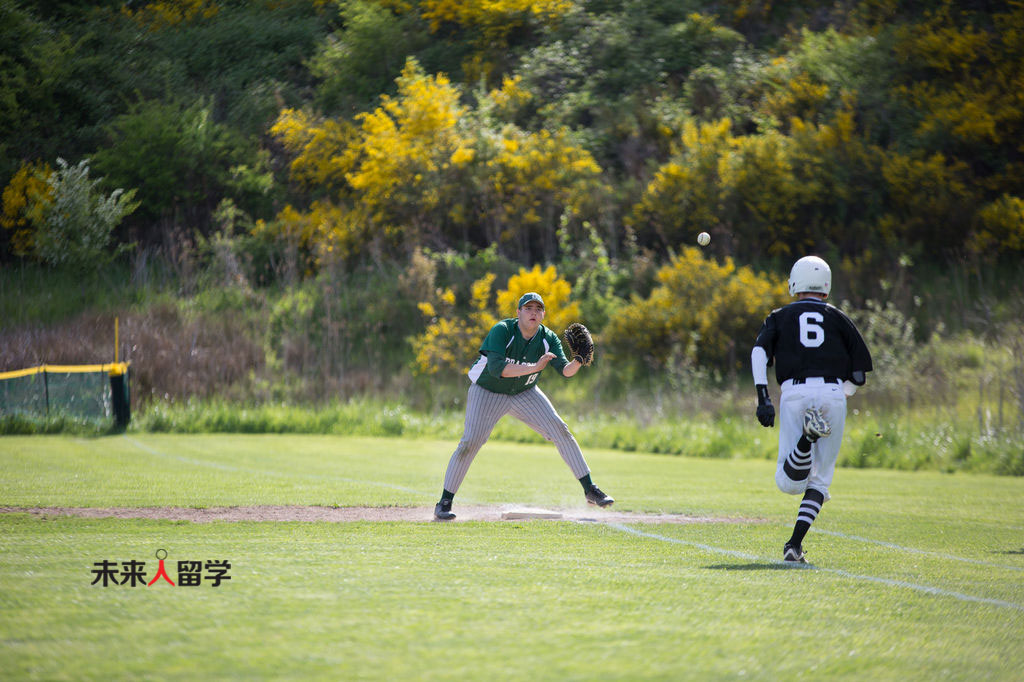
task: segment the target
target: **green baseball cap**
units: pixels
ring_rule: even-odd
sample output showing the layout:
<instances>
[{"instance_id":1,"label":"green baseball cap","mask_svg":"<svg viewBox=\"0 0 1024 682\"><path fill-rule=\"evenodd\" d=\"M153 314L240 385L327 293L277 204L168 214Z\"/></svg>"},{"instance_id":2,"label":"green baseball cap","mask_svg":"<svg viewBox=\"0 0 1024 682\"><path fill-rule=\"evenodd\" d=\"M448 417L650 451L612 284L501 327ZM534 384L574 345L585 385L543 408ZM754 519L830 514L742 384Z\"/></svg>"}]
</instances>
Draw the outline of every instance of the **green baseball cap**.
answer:
<instances>
[{"instance_id":1,"label":"green baseball cap","mask_svg":"<svg viewBox=\"0 0 1024 682\"><path fill-rule=\"evenodd\" d=\"M539 303L543 309L545 305L541 295L535 292L526 292L519 300L517 308L522 308L527 302L535 301Z\"/></svg>"}]
</instances>

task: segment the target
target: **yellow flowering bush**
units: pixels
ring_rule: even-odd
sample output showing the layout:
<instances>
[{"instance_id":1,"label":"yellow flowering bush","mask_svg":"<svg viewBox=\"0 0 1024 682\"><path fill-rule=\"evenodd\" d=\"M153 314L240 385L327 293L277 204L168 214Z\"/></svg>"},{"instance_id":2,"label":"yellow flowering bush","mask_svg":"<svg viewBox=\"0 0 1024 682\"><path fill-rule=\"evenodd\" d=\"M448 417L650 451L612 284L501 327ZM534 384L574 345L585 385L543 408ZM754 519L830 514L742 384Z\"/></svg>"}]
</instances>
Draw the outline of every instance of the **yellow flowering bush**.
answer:
<instances>
[{"instance_id":1,"label":"yellow flowering bush","mask_svg":"<svg viewBox=\"0 0 1024 682\"><path fill-rule=\"evenodd\" d=\"M349 171L348 158L343 152L357 141L358 131L349 123L340 119L318 119L305 112L293 109L283 109L270 131L294 157L290 165L290 175L292 179L307 188L339 189L344 187L346 181L345 174Z\"/></svg>"},{"instance_id":2,"label":"yellow flowering bush","mask_svg":"<svg viewBox=\"0 0 1024 682\"><path fill-rule=\"evenodd\" d=\"M52 189L47 179L54 171L48 164L42 162L23 163L2 192L2 211L0 211L0 225L7 230L12 230L11 243L15 254L23 256L32 252L34 247L34 225L39 224L46 209L53 202Z\"/></svg>"},{"instance_id":3,"label":"yellow flowering bush","mask_svg":"<svg viewBox=\"0 0 1024 682\"><path fill-rule=\"evenodd\" d=\"M705 124L687 122L671 159L660 167L626 222L641 232L653 231L664 245L673 246L683 241L689 241L686 236L704 231L712 232L721 220L723 189L720 176L722 162L734 140L729 119L723 119L717 122Z\"/></svg>"},{"instance_id":4,"label":"yellow flowering bush","mask_svg":"<svg viewBox=\"0 0 1024 682\"><path fill-rule=\"evenodd\" d=\"M572 143L567 130L561 129L553 133L543 130L537 133L529 133L507 125L499 138L489 141L491 156L479 171L484 181L485 195L483 199L489 208L486 227L490 241L509 244L510 248L524 248L530 243L540 243L557 228L559 218L563 213L580 214L585 204L599 186L601 169L588 151ZM527 257L536 254L526 251L522 256Z\"/></svg>"},{"instance_id":5,"label":"yellow flowering bush","mask_svg":"<svg viewBox=\"0 0 1024 682\"><path fill-rule=\"evenodd\" d=\"M532 93L522 87L522 75L516 75L512 77L505 76L500 87L490 91L489 98L497 110L507 115L530 101L533 97Z\"/></svg>"},{"instance_id":6,"label":"yellow flowering bush","mask_svg":"<svg viewBox=\"0 0 1024 682\"><path fill-rule=\"evenodd\" d=\"M722 263L706 258L700 249L688 246L657 273L658 284L646 299L637 297L614 313L605 331L604 340L611 355L620 360L655 371L662 371L673 358L684 354L689 360L727 370L735 370L743 366L760 325L769 312L787 301L786 283L781 278L776 282L746 266L738 268L729 257Z\"/></svg>"},{"instance_id":7,"label":"yellow flowering bush","mask_svg":"<svg viewBox=\"0 0 1024 682\"><path fill-rule=\"evenodd\" d=\"M978 253L992 253L994 250L1024 252L1024 200L1017 196L1004 195L997 200L987 205L978 212L980 225L969 241L969 246Z\"/></svg>"},{"instance_id":8,"label":"yellow flowering bush","mask_svg":"<svg viewBox=\"0 0 1024 682\"><path fill-rule=\"evenodd\" d=\"M488 332L499 320L490 311L492 285L496 277L493 272L472 283L468 314L460 315L453 313L455 296L451 289L435 292L437 300L419 303L419 310L432 318L423 334L411 340L414 355L413 372L419 375L434 375L441 371L452 372L466 371L473 361L479 346Z\"/></svg>"},{"instance_id":9,"label":"yellow flowering bush","mask_svg":"<svg viewBox=\"0 0 1024 682\"><path fill-rule=\"evenodd\" d=\"M442 228L445 221L445 193L459 189L456 184L444 182L450 167L470 164L474 157L472 146L456 129L465 111L459 103L458 91L444 75L425 76L415 59L408 59L398 80L399 91L397 97L383 96L377 109L357 116L357 127L339 119L322 120L292 108L283 110L271 130L295 156L291 164L291 177L305 186L329 191L334 201L313 203L307 216L293 210L278 217L287 225L292 225L311 238L327 241L347 256L359 251L367 241L380 240L385 244L417 245L425 234Z\"/></svg>"},{"instance_id":10,"label":"yellow flowering bush","mask_svg":"<svg viewBox=\"0 0 1024 682\"><path fill-rule=\"evenodd\" d=\"M275 222L258 224L253 230L253 234L266 238L273 237L298 247L314 261L319 261L325 258L343 258L357 252L368 239L366 232L366 220L359 212L328 201L314 201L307 212L299 212L289 204L277 214Z\"/></svg>"},{"instance_id":11,"label":"yellow flowering bush","mask_svg":"<svg viewBox=\"0 0 1024 682\"><path fill-rule=\"evenodd\" d=\"M531 269L520 268L517 274L511 276L506 289L499 290L497 296L497 305L499 313L502 317L511 317L515 316L519 298L525 293L533 291L540 294L544 300L546 312L543 324L560 334L569 323L579 320L579 304L570 300L571 286L566 280L559 278L556 268L552 265L542 270L538 264Z\"/></svg>"},{"instance_id":12,"label":"yellow flowering bush","mask_svg":"<svg viewBox=\"0 0 1024 682\"><path fill-rule=\"evenodd\" d=\"M431 30L436 32L444 22L450 22L466 28L477 28L482 30L488 40L504 40L511 31L531 20L538 20L543 23L549 23L556 20L572 9L574 3L569 0L421 0L420 4L422 17L430 23Z\"/></svg>"},{"instance_id":13,"label":"yellow flowering bush","mask_svg":"<svg viewBox=\"0 0 1024 682\"><path fill-rule=\"evenodd\" d=\"M1019 68L1024 56L1024 6L1010 2L1009 11L992 13L990 26L982 28L964 20L964 15L956 4L946 0L933 11L925 14L920 21L901 26L896 32L895 53L899 61L915 69L915 77L897 86L894 92L924 114L919 123L919 132L924 135L949 134L963 142L984 145L1014 144L1024 126L1024 109L1020 104L1020 93L1024 87L1024 72Z\"/></svg>"},{"instance_id":14,"label":"yellow flowering bush","mask_svg":"<svg viewBox=\"0 0 1024 682\"><path fill-rule=\"evenodd\" d=\"M218 15L220 8L215 1L207 0L164 0L160 2L147 3L137 10L132 9L125 5L121 7L121 12L135 21L141 26L153 31L194 21L199 18L208 19Z\"/></svg>"},{"instance_id":15,"label":"yellow flowering bush","mask_svg":"<svg viewBox=\"0 0 1024 682\"><path fill-rule=\"evenodd\" d=\"M374 241L378 248L409 248L450 243L473 233L478 241L498 244L524 258L553 256L554 242L549 238L563 215L579 216L598 193L601 170L589 152L573 143L567 130L528 132L509 125L495 131L483 124L460 103L458 89L442 74L427 76L411 57L397 80L399 92L394 97L382 96L378 108L356 117L356 125L337 119L323 119L295 109L283 109L271 131L292 154L291 177L304 188L328 193L328 198L314 201L306 214L290 208L278 216L282 227L305 235L302 241L331 239L344 255L353 255ZM488 111L517 106L530 97L514 77L482 99Z\"/></svg>"}]
</instances>

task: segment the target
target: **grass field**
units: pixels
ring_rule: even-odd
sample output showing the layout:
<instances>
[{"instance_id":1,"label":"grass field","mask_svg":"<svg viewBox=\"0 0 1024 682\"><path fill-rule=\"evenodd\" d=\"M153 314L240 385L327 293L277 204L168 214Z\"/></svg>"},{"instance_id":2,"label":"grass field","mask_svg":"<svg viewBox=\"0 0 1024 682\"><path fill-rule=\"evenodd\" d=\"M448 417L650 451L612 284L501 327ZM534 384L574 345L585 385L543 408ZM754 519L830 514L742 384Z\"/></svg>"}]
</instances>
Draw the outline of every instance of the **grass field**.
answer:
<instances>
[{"instance_id":1,"label":"grass field","mask_svg":"<svg viewBox=\"0 0 1024 682\"><path fill-rule=\"evenodd\" d=\"M534 521L442 523L419 523L191 522L0 513L0 679L434 679L515 680L762 679L796 678L1020 680L1024 672L1024 478L840 469L828 504L805 542L813 567L787 568L778 561L799 501L774 490L771 461L715 460L587 450L595 481L617 498L616 509L707 516L723 522L655 525ZM259 505L433 506L453 442L342 437L132 434L106 438L0 437L0 507L115 507ZM552 446L491 443L484 448L456 499L456 505L518 503L549 507L582 506L582 493ZM230 579L217 587L92 585L96 561L146 561L147 580L156 574L155 550L166 549L169 569L178 560L230 560Z\"/></svg>"}]
</instances>

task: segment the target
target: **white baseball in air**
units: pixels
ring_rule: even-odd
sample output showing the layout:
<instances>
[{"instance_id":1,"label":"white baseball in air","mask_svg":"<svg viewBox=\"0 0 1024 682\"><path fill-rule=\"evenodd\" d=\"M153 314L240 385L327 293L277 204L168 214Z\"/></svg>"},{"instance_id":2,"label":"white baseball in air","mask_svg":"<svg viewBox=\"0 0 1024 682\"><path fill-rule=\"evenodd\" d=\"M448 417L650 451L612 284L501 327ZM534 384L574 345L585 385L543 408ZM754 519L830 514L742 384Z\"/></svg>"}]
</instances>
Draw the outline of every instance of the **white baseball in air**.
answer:
<instances>
[{"instance_id":1,"label":"white baseball in air","mask_svg":"<svg viewBox=\"0 0 1024 682\"><path fill-rule=\"evenodd\" d=\"M707 232L701 232L697 237L697 241L700 246L707 246L711 240L711 235Z\"/></svg>"}]
</instances>

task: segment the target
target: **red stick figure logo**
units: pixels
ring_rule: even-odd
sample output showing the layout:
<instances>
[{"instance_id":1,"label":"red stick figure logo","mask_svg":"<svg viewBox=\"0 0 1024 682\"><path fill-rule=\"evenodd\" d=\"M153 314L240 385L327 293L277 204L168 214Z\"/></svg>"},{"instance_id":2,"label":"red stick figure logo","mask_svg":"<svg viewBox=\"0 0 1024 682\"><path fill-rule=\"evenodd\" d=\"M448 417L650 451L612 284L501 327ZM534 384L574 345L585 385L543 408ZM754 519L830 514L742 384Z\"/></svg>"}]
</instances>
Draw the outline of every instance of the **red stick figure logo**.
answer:
<instances>
[{"instance_id":1,"label":"red stick figure logo","mask_svg":"<svg viewBox=\"0 0 1024 682\"><path fill-rule=\"evenodd\" d=\"M146 586L152 586L159 578L163 577L167 582L173 586L177 586L170 578L166 571L164 560L167 556L166 550L162 549L158 549L155 555L159 562L158 571L156 575Z\"/></svg>"}]
</instances>

